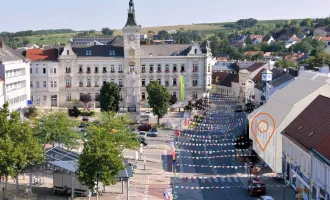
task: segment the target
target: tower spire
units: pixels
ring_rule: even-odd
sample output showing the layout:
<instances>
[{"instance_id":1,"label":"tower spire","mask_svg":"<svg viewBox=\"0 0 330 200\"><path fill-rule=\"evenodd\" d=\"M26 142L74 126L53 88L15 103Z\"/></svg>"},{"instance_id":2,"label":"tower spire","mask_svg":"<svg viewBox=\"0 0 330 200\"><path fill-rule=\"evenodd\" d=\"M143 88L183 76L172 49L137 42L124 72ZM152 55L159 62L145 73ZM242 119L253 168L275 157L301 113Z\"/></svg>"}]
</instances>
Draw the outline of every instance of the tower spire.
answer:
<instances>
[{"instance_id":1,"label":"tower spire","mask_svg":"<svg viewBox=\"0 0 330 200\"><path fill-rule=\"evenodd\" d=\"M125 27L128 26L137 26L136 20L135 17L135 13L134 4L133 0L130 0L129 3L128 15L127 22L125 26Z\"/></svg>"}]
</instances>

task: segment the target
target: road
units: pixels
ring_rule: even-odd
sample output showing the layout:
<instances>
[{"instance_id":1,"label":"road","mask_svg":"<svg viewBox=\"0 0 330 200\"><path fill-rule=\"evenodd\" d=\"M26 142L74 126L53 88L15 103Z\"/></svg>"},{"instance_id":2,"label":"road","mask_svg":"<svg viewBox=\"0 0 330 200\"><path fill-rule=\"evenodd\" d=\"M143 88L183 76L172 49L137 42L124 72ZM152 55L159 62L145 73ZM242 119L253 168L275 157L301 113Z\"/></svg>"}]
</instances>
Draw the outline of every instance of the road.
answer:
<instances>
[{"instance_id":1,"label":"road","mask_svg":"<svg viewBox=\"0 0 330 200\"><path fill-rule=\"evenodd\" d=\"M178 200L198 200L202 199L207 200L219 199L230 200L247 200L258 199L255 197L249 197L246 187L249 177L245 172L244 163L236 162L235 147L233 143L237 137L243 133L244 125L244 113L235 113L234 110L236 106L235 102L231 100L227 101L218 98L214 99L211 98L213 105L211 109L206 109L207 111L203 121L193 130L183 130L178 142L179 152L179 164L178 168L179 176L173 180L175 186L175 190ZM267 193L277 199L283 199L283 188L279 187L280 183L274 183L273 179L268 177L269 184L267 188ZM292 199L292 192L287 199ZM276 184L276 188L271 186ZM212 125L215 130L212 131Z\"/></svg>"}]
</instances>

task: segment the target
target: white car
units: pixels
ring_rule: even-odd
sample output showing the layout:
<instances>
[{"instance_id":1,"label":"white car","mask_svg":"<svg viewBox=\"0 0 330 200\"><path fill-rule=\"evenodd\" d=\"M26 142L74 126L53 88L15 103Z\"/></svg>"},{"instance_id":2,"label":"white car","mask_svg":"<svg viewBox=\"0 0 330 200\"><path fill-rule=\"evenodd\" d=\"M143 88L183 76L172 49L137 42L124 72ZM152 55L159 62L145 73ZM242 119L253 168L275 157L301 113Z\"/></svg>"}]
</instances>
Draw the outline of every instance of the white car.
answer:
<instances>
[{"instance_id":1,"label":"white car","mask_svg":"<svg viewBox=\"0 0 330 200\"><path fill-rule=\"evenodd\" d=\"M274 200L274 198L270 196L262 196L257 200Z\"/></svg>"},{"instance_id":2,"label":"white car","mask_svg":"<svg viewBox=\"0 0 330 200\"><path fill-rule=\"evenodd\" d=\"M139 132L139 137L144 138L145 138L146 140L147 136L146 132L142 131Z\"/></svg>"}]
</instances>

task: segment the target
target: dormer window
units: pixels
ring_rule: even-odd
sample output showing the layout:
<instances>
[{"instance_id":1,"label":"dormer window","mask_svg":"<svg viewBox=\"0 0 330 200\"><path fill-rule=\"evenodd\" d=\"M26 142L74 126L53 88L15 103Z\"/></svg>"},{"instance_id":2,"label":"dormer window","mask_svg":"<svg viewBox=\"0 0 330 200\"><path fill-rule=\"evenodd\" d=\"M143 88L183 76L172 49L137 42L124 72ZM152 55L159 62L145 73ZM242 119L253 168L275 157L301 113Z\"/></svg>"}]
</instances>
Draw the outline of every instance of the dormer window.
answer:
<instances>
[{"instance_id":1,"label":"dormer window","mask_svg":"<svg viewBox=\"0 0 330 200\"><path fill-rule=\"evenodd\" d=\"M109 56L115 56L115 51L114 50L110 50L109 52Z\"/></svg>"},{"instance_id":2,"label":"dormer window","mask_svg":"<svg viewBox=\"0 0 330 200\"><path fill-rule=\"evenodd\" d=\"M92 54L91 50L86 50L86 56L91 56Z\"/></svg>"}]
</instances>

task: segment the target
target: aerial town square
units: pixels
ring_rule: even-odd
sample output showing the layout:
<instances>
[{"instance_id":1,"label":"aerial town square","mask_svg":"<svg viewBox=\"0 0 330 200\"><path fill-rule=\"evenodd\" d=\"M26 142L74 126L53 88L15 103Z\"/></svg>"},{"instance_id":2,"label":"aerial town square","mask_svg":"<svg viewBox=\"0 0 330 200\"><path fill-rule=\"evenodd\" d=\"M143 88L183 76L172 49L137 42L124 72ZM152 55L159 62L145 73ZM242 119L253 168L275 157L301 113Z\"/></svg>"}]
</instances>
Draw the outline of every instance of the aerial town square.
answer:
<instances>
[{"instance_id":1,"label":"aerial town square","mask_svg":"<svg viewBox=\"0 0 330 200\"><path fill-rule=\"evenodd\" d=\"M166 1L134 0L114 1L88 0L42 2L37 0L28 2L14 0L0 2L0 144L0 198L7 200L83 200L330 200L330 0L322 0L293 2L284 0L273 2L235 0L231 1L210 0L206 2L194 0Z\"/></svg>"}]
</instances>

